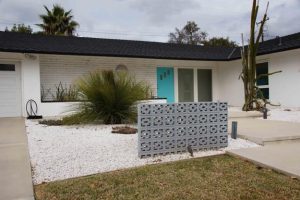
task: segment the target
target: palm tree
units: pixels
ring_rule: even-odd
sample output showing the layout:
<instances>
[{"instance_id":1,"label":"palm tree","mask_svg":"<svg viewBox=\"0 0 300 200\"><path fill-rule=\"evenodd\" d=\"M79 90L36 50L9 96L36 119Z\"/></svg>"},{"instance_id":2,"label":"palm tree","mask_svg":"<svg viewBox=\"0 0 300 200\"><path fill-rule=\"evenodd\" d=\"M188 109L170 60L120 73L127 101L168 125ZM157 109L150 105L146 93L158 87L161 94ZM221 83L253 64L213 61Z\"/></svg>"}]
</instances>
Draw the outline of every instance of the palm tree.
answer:
<instances>
[{"instance_id":1,"label":"palm tree","mask_svg":"<svg viewBox=\"0 0 300 200\"><path fill-rule=\"evenodd\" d=\"M64 8L57 4L54 4L52 10L51 10L46 6L44 6L45 10L46 10L46 14L41 14L40 17L41 18L43 23L41 24L37 24L43 31L44 34L51 35L60 35L73 36L75 32L76 28L80 25L75 21L71 19L73 19L72 10L66 11L65 12Z\"/></svg>"}]
</instances>

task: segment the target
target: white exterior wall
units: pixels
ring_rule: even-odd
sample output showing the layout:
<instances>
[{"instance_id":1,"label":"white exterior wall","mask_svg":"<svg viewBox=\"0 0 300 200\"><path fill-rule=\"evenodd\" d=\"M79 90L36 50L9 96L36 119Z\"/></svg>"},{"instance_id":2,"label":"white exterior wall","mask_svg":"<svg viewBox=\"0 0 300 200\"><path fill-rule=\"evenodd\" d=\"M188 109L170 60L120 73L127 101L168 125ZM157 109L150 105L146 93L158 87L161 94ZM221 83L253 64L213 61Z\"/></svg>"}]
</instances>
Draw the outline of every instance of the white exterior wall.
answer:
<instances>
[{"instance_id":1,"label":"white exterior wall","mask_svg":"<svg viewBox=\"0 0 300 200\"><path fill-rule=\"evenodd\" d=\"M22 113L21 114L22 116L26 116L26 102L30 99L31 99L35 100L39 108L40 108L40 80L39 63L39 59L38 55L29 54L13 53L4 53L0 52L0 61L9 62L21 66L21 92L20 96L15 98L20 98L21 106ZM28 56L30 55L31 57Z\"/></svg>"},{"instance_id":2,"label":"white exterior wall","mask_svg":"<svg viewBox=\"0 0 300 200\"><path fill-rule=\"evenodd\" d=\"M276 74L269 77L270 95L270 100L275 103L280 103L284 107L300 107L300 49L288 51L267 56L262 57L261 59L269 60L269 72L273 72L275 71L282 70L282 73Z\"/></svg>"},{"instance_id":3,"label":"white exterior wall","mask_svg":"<svg viewBox=\"0 0 300 200\"><path fill-rule=\"evenodd\" d=\"M175 100L178 100L177 75L177 68L212 69L213 81L213 101L226 101L233 106L241 106L243 103L243 86L242 82L238 77L242 69L241 60L226 62L215 62L193 61L175 60L153 59L131 58L96 57L82 56L43 55L38 55L15 53L6 53L0 52L0 61L14 63L21 66L21 84L22 92L21 97L22 115L26 117L26 103L30 98L37 102L39 110L39 114L45 116L51 116L63 114L70 109L70 105L75 103L41 103L40 90L42 85L46 88L54 88L61 81L67 84L72 84L80 76L96 69L114 69L117 65L122 64L126 65L130 73L134 74L138 80L147 80L153 89L154 95L156 95L156 66L169 66L174 67L175 71L174 83L175 89ZM257 62L269 62L269 72L273 72L282 69L282 73L276 74L269 77L270 100L275 103L280 103L284 107L300 107L300 49L260 56L258 57Z\"/></svg>"},{"instance_id":4,"label":"white exterior wall","mask_svg":"<svg viewBox=\"0 0 300 200\"><path fill-rule=\"evenodd\" d=\"M37 103L38 109L38 114L45 116L54 116L63 114L68 111L72 103L42 103L40 96L40 67L39 56L31 54L11 53L0 53L0 62L16 64L17 66L21 66L21 82L20 80L21 88L21 92L20 96L15 98L20 98L22 114L20 115L26 117L27 115L26 108L26 104L28 100L33 99ZM28 55L35 56L30 58L29 59Z\"/></svg>"},{"instance_id":5,"label":"white exterior wall","mask_svg":"<svg viewBox=\"0 0 300 200\"><path fill-rule=\"evenodd\" d=\"M41 111L38 113L45 117L50 116L61 116L65 115L70 114L71 111L72 113L72 110L77 103L75 102L51 102L43 103L43 101L40 105L39 111Z\"/></svg>"},{"instance_id":6,"label":"white exterior wall","mask_svg":"<svg viewBox=\"0 0 300 200\"><path fill-rule=\"evenodd\" d=\"M155 97L157 94L157 90L156 69L158 66L167 67L174 67L175 71L174 83L175 89L175 100L177 100L178 93L177 82L177 68L208 69L212 69L212 74L213 100L219 100L218 91L218 77L216 64L215 62L193 61L177 60L155 59L133 58L107 57L83 56L48 55L40 55L41 79L41 84L45 89L50 88L53 93L55 90L55 85L58 85L61 80L63 84L73 84L81 76L95 70L102 70L107 69L114 70L118 64L122 64L126 65L129 72L135 76L137 80L147 81L151 86ZM196 86L194 91L197 91Z\"/></svg>"},{"instance_id":7,"label":"white exterior wall","mask_svg":"<svg viewBox=\"0 0 300 200\"><path fill-rule=\"evenodd\" d=\"M32 99L37 103L38 109L41 109L40 100L40 75L39 77L40 72L39 59L38 55L31 55L34 57L30 58L26 57L28 56L23 55L23 58L21 62L22 82L22 94L23 116L27 116L26 111L26 104L28 100Z\"/></svg>"},{"instance_id":8,"label":"white exterior wall","mask_svg":"<svg viewBox=\"0 0 300 200\"><path fill-rule=\"evenodd\" d=\"M210 62L175 60L155 59L129 58L96 57L84 56L44 55L13 53L0 53L0 60L7 62L14 63L21 66L21 84L22 92L21 96L22 116L27 116L26 109L26 103L30 98L36 101L38 108L38 114L45 116L55 116L65 114L70 110L74 104L65 102L60 103L50 102L52 103L41 102L41 84L46 88L51 88L54 93L55 89L55 85L58 85L60 81L64 84L72 84L81 76L95 70L109 69L113 70L117 65L122 64L126 65L130 73L131 73L139 80L147 81L152 87L154 96L156 93L156 67L161 66L172 66L175 70L175 99L178 99L177 82L177 69L179 68L208 69L212 69L213 83L213 99L218 101L218 89L217 70L215 62ZM158 100L158 102L163 102L166 100Z\"/></svg>"},{"instance_id":9,"label":"white exterior wall","mask_svg":"<svg viewBox=\"0 0 300 200\"><path fill-rule=\"evenodd\" d=\"M257 63L264 62L268 62L269 69L269 73L277 71L282 69L282 73L280 73L269 76L269 85L270 101L273 103L279 103L283 107L300 107L300 49L296 49L298 50L294 50L271 54L260 56L257 57ZM237 61L223 62L219 62L218 64L220 100L229 102L229 105L236 106L241 106L244 100L243 97L243 85L242 80L238 79L240 73L242 69L241 60L235 60Z\"/></svg>"},{"instance_id":10,"label":"white exterior wall","mask_svg":"<svg viewBox=\"0 0 300 200\"><path fill-rule=\"evenodd\" d=\"M87 74L96 70L103 70L114 69L119 64L125 64L130 72L134 73L138 80L147 80L153 86L153 74L156 73L152 68L147 67L147 63L137 64L135 59L125 59L95 57L81 56L72 56L50 55L41 55L40 63L41 69L41 85L46 89L51 88L51 92L55 92L55 87L61 81L63 85L68 84L66 85L74 84L79 77L83 75ZM140 69L143 68L143 71ZM153 88L154 91L156 88ZM144 78L147 77L147 79Z\"/></svg>"},{"instance_id":11,"label":"white exterior wall","mask_svg":"<svg viewBox=\"0 0 300 200\"><path fill-rule=\"evenodd\" d=\"M241 64L241 60L235 60L237 61L222 62L218 62L218 75L219 79L218 79L220 95L220 101L226 101L231 106L241 106L243 103L243 85L242 80L239 80L238 78L241 72L242 68Z\"/></svg>"}]
</instances>

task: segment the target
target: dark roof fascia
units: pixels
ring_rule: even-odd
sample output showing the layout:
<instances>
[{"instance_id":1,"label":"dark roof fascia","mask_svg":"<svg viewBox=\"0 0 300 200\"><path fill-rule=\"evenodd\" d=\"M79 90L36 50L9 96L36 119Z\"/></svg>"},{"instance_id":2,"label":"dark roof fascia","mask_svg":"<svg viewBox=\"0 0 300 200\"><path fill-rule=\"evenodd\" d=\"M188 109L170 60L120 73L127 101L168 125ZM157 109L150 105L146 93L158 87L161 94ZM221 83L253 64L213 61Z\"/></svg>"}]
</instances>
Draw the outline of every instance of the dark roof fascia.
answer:
<instances>
[{"instance_id":1,"label":"dark roof fascia","mask_svg":"<svg viewBox=\"0 0 300 200\"><path fill-rule=\"evenodd\" d=\"M145 56L123 55L102 54L101 55L97 54L88 54L76 53L56 52L36 51L32 51L28 50L24 51L18 50L13 50L1 49L0 47L0 52L15 53L28 53L50 55L61 55L80 56L88 56L107 57L134 58L156 59L169 60L180 60L199 61L216 61L214 62L223 61L233 61L241 59L241 56L232 58L224 59L203 59L187 58L183 58L163 57L157 57L153 56L149 57ZM258 53L257 56L267 55L270 54L283 52L293 50L299 49L300 47L292 47L290 48L278 50L269 51L265 53ZM241 48L239 47L238 47L236 48Z\"/></svg>"},{"instance_id":2,"label":"dark roof fascia","mask_svg":"<svg viewBox=\"0 0 300 200\"><path fill-rule=\"evenodd\" d=\"M150 57L144 56L125 55L121 55L103 54L93 54L75 53L57 52L52 52L36 51L32 51L28 50L24 51L18 50L13 50L1 49L0 47L0 52L15 53L26 53L50 55L58 55L83 56L87 56L108 57L133 58L137 58L154 59L173 60L180 60L199 61L230 61L227 59L205 59L187 58L180 58L166 57L162 57L148 56Z\"/></svg>"},{"instance_id":3,"label":"dark roof fascia","mask_svg":"<svg viewBox=\"0 0 300 200\"><path fill-rule=\"evenodd\" d=\"M258 53L257 56L267 55L270 54L283 52L293 50L300 49L300 46L295 46L297 47L292 47L284 49L276 50L269 51L265 53ZM241 56L238 57L232 58L231 58L226 61L232 61L241 59ZM241 48L240 46L239 48Z\"/></svg>"}]
</instances>

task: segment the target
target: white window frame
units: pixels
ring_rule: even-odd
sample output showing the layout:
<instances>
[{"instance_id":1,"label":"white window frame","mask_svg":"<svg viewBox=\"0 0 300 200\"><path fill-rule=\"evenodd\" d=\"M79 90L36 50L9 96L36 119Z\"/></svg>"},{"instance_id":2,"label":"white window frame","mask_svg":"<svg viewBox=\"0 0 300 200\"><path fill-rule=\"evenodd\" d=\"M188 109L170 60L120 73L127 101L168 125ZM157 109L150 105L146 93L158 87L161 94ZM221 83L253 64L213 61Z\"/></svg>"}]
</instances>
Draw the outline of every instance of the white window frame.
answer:
<instances>
[{"instance_id":1,"label":"white window frame","mask_svg":"<svg viewBox=\"0 0 300 200\"><path fill-rule=\"evenodd\" d=\"M258 86L256 82L255 84L256 86L261 89L268 88L269 90L269 96L268 101L270 98L270 81L268 76L268 85L262 85ZM269 72L269 62L270 64L269 60L261 60L257 62L255 68L256 66L255 71L256 69L258 64L267 63L268 63L268 74Z\"/></svg>"},{"instance_id":2,"label":"white window frame","mask_svg":"<svg viewBox=\"0 0 300 200\"><path fill-rule=\"evenodd\" d=\"M212 100L214 100L214 68L212 67L174 67L174 88L175 102L179 102L179 91L178 84L179 86L178 77L178 69L191 69L193 70L194 92L194 102L198 102L198 75L197 70L200 69L207 69L212 71L212 91Z\"/></svg>"}]
</instances>

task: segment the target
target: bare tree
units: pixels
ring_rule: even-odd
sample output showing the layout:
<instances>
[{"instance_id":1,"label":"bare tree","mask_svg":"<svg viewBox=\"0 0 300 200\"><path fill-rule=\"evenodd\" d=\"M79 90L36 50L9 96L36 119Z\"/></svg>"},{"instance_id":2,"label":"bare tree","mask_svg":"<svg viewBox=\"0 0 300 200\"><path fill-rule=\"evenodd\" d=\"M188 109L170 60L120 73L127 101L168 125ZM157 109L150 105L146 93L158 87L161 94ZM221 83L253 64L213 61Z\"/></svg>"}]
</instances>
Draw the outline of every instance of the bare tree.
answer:
<instances>
[{"instance_id":1,"label":"bare tree","mask_svg":"<svg viewBox=\"0 0 300 200\"><path fill-rule=\"evenodd\" d=\"M241 49L242 65L243 67L240 76L243 82L244 86L244 99L245 101L242 109L245 111L256 110L260 110L268 104L272 105L264 96L262 92L258 86L257 88L256 81L264 77L269 76L273 74L279 73L282 71L278 71L266 74L262 74L256 77L256 57L259 45L263 32L265 23L268 19L267 14L269 3L268 4L262 20L260 21L259 26L258 32L255 31L257 17L259 6L257 0L253 0L252 10L251 14L250 35L249 43L247 47L244 46L244 39L242 34L242 45Z\"/></svg>"}]
</instances>

